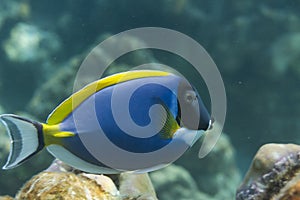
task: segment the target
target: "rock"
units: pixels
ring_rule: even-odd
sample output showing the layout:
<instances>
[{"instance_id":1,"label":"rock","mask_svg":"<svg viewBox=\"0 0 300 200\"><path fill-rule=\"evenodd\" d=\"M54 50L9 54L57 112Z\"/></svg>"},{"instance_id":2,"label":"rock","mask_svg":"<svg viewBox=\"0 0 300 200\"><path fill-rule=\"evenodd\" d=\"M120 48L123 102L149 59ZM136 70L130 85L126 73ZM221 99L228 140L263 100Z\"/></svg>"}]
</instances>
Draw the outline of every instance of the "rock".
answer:
<instances>
[{"instance_id":1,"label":"rock","mask_svg":"<svg viewBox=\"0 0 300 200\"><path fill-rule=\"evenodd\" d=\"M41 199L39 200L48 199L101 199L124 200L157 200L156 194L149 177L148 174L143 174L123 173L115 175L111 175L89 174L75 169L56 159L49 168L30 179L22 188L16 196L16 199Z\"/></svg>"},{"instance_id":2,"label":"rock","mask_svg":"<svg viewBox=\"0 0 300 200\"><path fill-rule=\"evenodd\" d=\"M153 200L157 199L156 194L151 181L147 173L143 174L122 173L119 176L119 190L122 197L122 198L126 199L130 199L134 198L142 200Z\"/></svg>"},{"instance_id":3,"label":"rock","mask_svg":"<svg viewBox=\"0 0 300 200\"><path fill-rule=\"evenodd\" d=\"M272 199L272 200L279 199L277 200L297 199L298 192L299 190L300 178L299 174L300 170L300 146L293 144L266 144L260 148L255 156L249 169L241 185L237 191L237 200L252 199L259 200Z\"/></svg>"},{"instance_id":4,"label":"rock","mask_svg":"<svg viewBox=\"0 0 300 200\"><path fill-rule=\"evenodd\" d=\"M0 200L13 200L15 199L11 197L6 195L7 196L0 196Z\"/></svg>"},{"instance_id":5,"label":"rock","mask_svg":"<svg viewBox=\"0 0 300 200\"><path fill-rule=\"evenodd\" d=\"M42 172L35 176L30 180L26 183L16 196L16 199L34 199L38 200L59 199L75 199L73 200L95 199L114 200L119 198L115 193L116 189L112 181L107 177L100 175L97 177L97 181L95 181L95 178L91 179L83 174L77 175L72 173L66 172L65 173L59 172Z\"/></svg>"},{"instance_id":6,"label":"rock","mask_svg":"<svg viewBox=\"0 0 300 200\"><path fill-rule=\"evenodd\" d=\"M48 172L76 172L78 173L81 172L72 167L68 165L57 159L55 159L52 163L45 171Z\"/></svg>"},{"instance_id":7,"label":"rock","mask_svg":"<svg viewBox=\"0 0 300 200\"><path fill-rule=\"evenodd\" d=\"M182 167L172 164L172 165L157 171L150 173L150 176L156 191L159 199L168 200L177 199L175 200L192 199L202 199L209 200L214 199L211 197L203 193L198 190L197 185L191 175L187 170Z\"/></svg>"},{"instance_id":8,"label":"rock","mask_svg":"<svg viewBox=\"0 0 300 200\"><path fill-rule=\"evenodd\" d=\"M298 177L293 180L289 183L288 184L285 188L280 191L280 194L273 198L272 200L299 200L300 198L300 178L298 174Z\"/></svg>"},{"instance_id":9,"label":"rock","mask_svg":"<svg viewBox=\"0 0 300 200\"><path fill-rule=\"evenodd\" d=\"M77 174L70 172L41 172L28 181L22 188L16 196L16 200L27 199L35 199L39 200L50 199L75 199L82 200L86 199L113 200L131 200L135 199L146 200L157 200L156 196L150 180L147 174L141 174L137 175L133 174L122 174L118 177L119 191L111 178L105 175L89 174L81 172Z\"/></svg>"},{"instance_id":10,"label":"rock","mask_svg":"<svg viewBox=\"0 0 300 200\"><path fill-rule=\"evenodd\" d=\"M194 179L199 191L214 197L216 199L233 199L235 195L234 191L238 185L241 179L240 173L237 167L235 159L235 151L227 135L223 133L219 139L217 143L209 154L205 157L201 159L198 156L199 148L200 150L201 141L198 142L181 157L176 163L182 166L189 171L191 175Z\"/></svg>"},{"instance_id":11,"label":"rock","mask_svg":"<svg viewBox=\"0 0 300 200\"><path fill-rule=\"evenodd\" d=\"M87 178L91 180L93 180L98 184L96 185L100 185L102 189L103 190L109 193L113 196L118 196L119 194L119 192L114 183L108 176L95 174L82 173L79 175Z\"/></svg>"},{"instance_id":12,"label":"rock","mask_svg":"<svg viewBox=\"0 0 300 200\"><path fill-rule=\"evenodd\" d=\"M31 160L23 164L17 168L9 170L1 170L0 179L1 190L1 194L7 194L13 196L14 196L21 186L31 177L35 174L42 169L46 168L45 167L49 162L49 156L51 160L52 159L47 152L42 152L42 153L38 155L35 159L31 159ZM1 152L2 154L0 160L1 160L0 165L1 168L4 165L8 155L7 151L5 154ZM7 146L8 146L9 149L9 143Z\"/></svg>"}]
</instances>

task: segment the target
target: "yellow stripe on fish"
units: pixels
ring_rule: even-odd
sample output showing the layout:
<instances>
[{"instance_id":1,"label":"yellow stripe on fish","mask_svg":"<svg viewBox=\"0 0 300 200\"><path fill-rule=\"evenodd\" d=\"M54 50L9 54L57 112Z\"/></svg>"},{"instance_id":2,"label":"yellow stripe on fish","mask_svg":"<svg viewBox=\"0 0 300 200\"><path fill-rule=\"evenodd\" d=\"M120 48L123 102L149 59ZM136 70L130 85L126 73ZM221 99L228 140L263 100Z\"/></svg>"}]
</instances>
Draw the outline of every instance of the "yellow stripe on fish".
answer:
<instances>
[{"instance_id":1,"label":"yellow stripe on fish","mask_svg":"<svg viewBox=\"0 0 300 200\"><path fill-rule=\"evenodd\" d=\"M161 71L147 70L135 70L137 71L132 71L115 74L111 76L101 79L90 84L85 87L79 91L75 93L59 105L49 116L47 120L47 124L52 125L60 123L62 121L75 109L86 99L92 95L96 92L107 87L123 82L135 79L148 77L161 76L165 76L170 75L170 73Z\"/></svg>"},{"instance_id":2,"label":"yellow stripe on fish","mask_svg":"<svg viewBox=\"0 0 300 200\"><path fill-rule=\"evenodd\" d=\"M193 86L184 78L167 72L147 70L139 70L116 74L99 80L92 83L75 93L64 101L50 114L46 123L42 123L19 116L11 114L0 115L0 119L4 124L11 139L11 150L7 161L3 169L14 168L45 148L56 158L77 169L91 173L101 173L112 174L130 171L142 173L156 170L174 161L199 138L202 133L198 131L208 129L211 125L210 117L199 95Z\"/></svg>"}]
</instances>

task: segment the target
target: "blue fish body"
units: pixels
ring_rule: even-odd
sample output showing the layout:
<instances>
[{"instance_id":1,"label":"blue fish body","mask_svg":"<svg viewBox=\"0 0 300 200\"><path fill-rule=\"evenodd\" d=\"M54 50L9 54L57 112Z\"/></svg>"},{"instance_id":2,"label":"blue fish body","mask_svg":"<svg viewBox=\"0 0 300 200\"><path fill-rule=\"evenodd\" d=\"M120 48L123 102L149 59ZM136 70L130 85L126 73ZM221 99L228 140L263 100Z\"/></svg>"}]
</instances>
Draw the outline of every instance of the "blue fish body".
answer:
<instances>
[{"instance_id":1,"label":"blue fish body","mask_svg":"<svg viewBox=\"0 0 300 200\"><path fill-rule=\"evenodd\" d=\"M151 171L173 161L172 156L151 161L144 165L128 165L128 161L123 165L111 166L98 157L100 151L102 156L111 154L111 148L102 148L108 146L107 141L124 152L128 152L135 155L144 155L159 151L174 142L180 148L187 145L187 140L185 136L181 136L179 130L186 125L192 130L206 130L210 125L210 117L199 96L186 80L178 76L166 72L141 70L118 74L93 83L74 94L55 109L49 116L46 124L36 122L14 115L1 115L0 117L5 124L11 136L17 135L22 136L31 135L37 139L29 141L21 140L21 143L13 140L10 156L4 168L13 168L45 147L57 158L78 169L93 173L119 173L123 171ZM32 150L27 152L14 152L15 146L26 143L33 144ZM186 99L191 98L189 92L196 101L195 105ZM35 134L29 133L21 128L25 126ZM187 105L187 111L183 111L182 107L183 103ZM201 116L198 121L191 125L191 121ZM181 105L178 101L184 101ZM19 127L16 132L15 126Z\"/></svg>"}]
</instances>

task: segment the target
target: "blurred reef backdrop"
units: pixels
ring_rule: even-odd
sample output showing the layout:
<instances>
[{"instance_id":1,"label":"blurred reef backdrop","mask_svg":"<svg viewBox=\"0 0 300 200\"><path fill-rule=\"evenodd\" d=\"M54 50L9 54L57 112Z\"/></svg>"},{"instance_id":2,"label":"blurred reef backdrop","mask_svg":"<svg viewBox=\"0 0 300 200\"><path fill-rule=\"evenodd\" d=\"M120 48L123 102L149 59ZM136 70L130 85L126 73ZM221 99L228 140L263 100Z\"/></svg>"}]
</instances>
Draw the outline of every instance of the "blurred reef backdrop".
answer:
<instances>
[{"instance_id":1,"label":"blurred reef backdrop","mask_svg":"<svg viewBox=\"0 0 300 200\"><path fill-rule=\"evenodd\" d=\"M231 200L235 198L236 190L246 173L257 150L265 143L300 143L300 94L299 90L300 80L300 2L295 0L281 1L225 0L163 0L157 1L145 0L139 1L81 0L0 0L0 113L12 113L25 115L44 122L47 116L61 101L72 93L73 81L77 70L89 50L109 36L130 29L140 27L162 27L177 30L193 38L203 46L215 61L222 75L227 93L227 116L223 134L213 151L203 159L198 159L199 143L174 164L164 169L149 174L158 198L164 200L179 199ZM15 195L21 186L35 174L47 168L53 162L53 158L45 151L19 167L8 171L0 171L0 195ZM189 63L167 52L143 50L131 53L117 60L109 69L107 74L126 70L133 66L154 61L187 70L188 75ZM8 155L9 143L3 126L0 126L0 164L3 165ZM204 101L209 105L209 98L205 86L200 80L198 89L203 88ZM141 41L135 38L128 38L126 43L115 46L135 45ZM98 56L108 56L104 53Z\"/></svg>"}]
</instances>

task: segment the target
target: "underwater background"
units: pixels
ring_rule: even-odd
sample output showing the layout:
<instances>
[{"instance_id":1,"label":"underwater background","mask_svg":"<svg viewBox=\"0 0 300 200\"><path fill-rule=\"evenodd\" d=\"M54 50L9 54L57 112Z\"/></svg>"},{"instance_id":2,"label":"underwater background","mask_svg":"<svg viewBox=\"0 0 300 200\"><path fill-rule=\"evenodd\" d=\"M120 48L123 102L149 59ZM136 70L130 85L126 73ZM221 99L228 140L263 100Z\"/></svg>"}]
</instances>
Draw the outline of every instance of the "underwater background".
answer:
<instances>
[{"instance_id":1,"label":"underwater background","mask_svg":"<svg viewBox=\"0 0 300 200\"><path fill-rule=\"evenodd\" d=\"M226 200L234 199L236 191L251 163L253 156L262 145L268 143L300 143L300 94L299 90L300 78L300 1L257 1L213 0L209 1L197 0L123 1L99 0L50 0L0 0L0 113L12 113L25 115L40 121L45 121L48 115L58 104L72 93L74 76L81 63L90 50L100 42L112 35L129 29L141 27L162 27L179 31L193 38L206 49L217 65L225 84L227 99L227 115L223 134L213 151L201 161L197 156L200 143L187 152L173 165L149 174L159 199L215 199ZM23 184L34 175L48 167L54 159L45 151L19 167L8 171L0 170L0 195L14 195ZM118 59L106 73L109 74L127 70L134 66L153 61L180 68L189 69L188 63L172 54L160 51L143 50L131 53ZM8 155L9 147L8 137L1 124L0 131L0 163L3 167ZM209 97L204 84L197 80L199 91L203 87L204 102L209 105ZM129 38L126 44L115 45L134 45L142 41L135 38Z\"/></svg>"}]
</instances>

